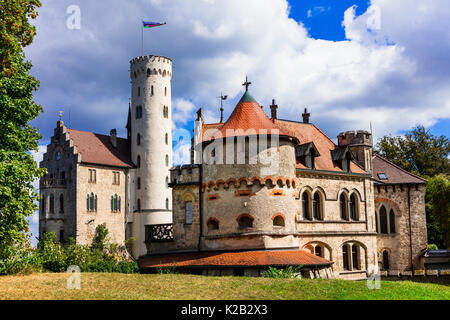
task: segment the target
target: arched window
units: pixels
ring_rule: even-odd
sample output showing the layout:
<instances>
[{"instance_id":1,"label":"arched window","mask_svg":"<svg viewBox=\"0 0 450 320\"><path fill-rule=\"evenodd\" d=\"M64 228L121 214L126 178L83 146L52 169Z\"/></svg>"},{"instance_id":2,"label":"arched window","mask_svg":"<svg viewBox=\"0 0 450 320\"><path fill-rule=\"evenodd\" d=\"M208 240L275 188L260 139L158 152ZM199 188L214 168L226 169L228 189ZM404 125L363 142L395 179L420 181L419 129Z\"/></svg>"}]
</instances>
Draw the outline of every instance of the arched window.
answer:
<instances>
[{"instance_id":1,"label":"arched window","mask_svg":"<svg viewBox=\"0 0 450 320\"><path fill-rule=\"evenodd\" d=\"M360 270L359 252L359 246L355 244L353 244L352 247L352 266L353 270Z\"/></svg>"},{"instance_id":2,"label":"arched window","mask_svg":"<svg viewBox=\"0 0 450 320\"><path fill-rule=\"evenodd\" d=\"M388 233L387 220L387 214L386 210L384 206L383 205L380 209L379 213L380 229L380 233L382 234L386 234Z\"/></svg>"},{"instance_id":3,"label":"arched window","mask_svg":"<svg viewBox=\"0 0 450 320\"><path fill-rule=\"evenodd\" d=\"M358 220L357 209L357 200L355 194L352 194L350 197L350 215L351 219L356 221Z\"/></svg>"},{"instance_id":4,"label":"arched window","mask_svg":"<svg viewBox=\"0 0 450 320\"><path fill-rule=\"evenodd\" d=\"M165 202L166 204L166 208L168 211L169 207L169 200L167 197Z\"/></svg>"},{"instance_id":5,"label":"arched window","mask_svg":"<svg viewBox=\"0 0 450 320\"><path fill-rule=\"evenodd\" d=\"M41 209L43 214L44 213L45 215L46 211L46 200L47 200L45 195L44 194L42 200L42 204Z\"/></svg>"},{"instance_id":6,"label":"arched window","mask_svg":"<svg viewBox=\"0 0 450 320\"><path fill-rule=\"evenodd\" d=\"M396 232L395 221L395 214L393 210L391 208L389 215L389 224L390 228L389 232L392 234L394 234Z\"/></svg>"},{"instance_id":7,"label":"arched window","mask_svg":"<svg viewBox=\"0 0 450 320\"><path fill-rule=\"evenodd\" d=\"M253 226L253 218L247 215L242 215L238 220L238 228L241 229L245 229L252 228Z\"/></svg>"},{"instance_id":8,"label":"arched window","mask_svg":"<svg viewBox=\"0 0 450 320\"><path fill-rule=\"evenodd\" d=\"M64 198L63 194L61 194L59 200L59 211L60 213L64 213Z\"/></svg>"},{"instance_id":9,"label":"arched window","mask_svg":"<svg viewBox=\"0 0 450 320\"><path fill-rule=\"evenodd\" d=\"M141 203L140 199L137 199L137 211L141 211Z\"/></svg>"},{"instance_id":10,"label":"arched window","mask_svg":"<svg viewBox=\"0 0 450 320\"><path fill-rule=\"evenodd\" d=\"M154 94L154 87L152 84L151 89L151 96L155 95Z\"/></svg>"},{"instance_id":11,"label":"arched window","mask_svg":"<svg viewBox=\"0 0 450 320\"><path fill-rule=\"evenodd\" d=\"M49 204L50 209L50 213L54 213L54 196L52 193L50 196L50 206Z\"/></svg>"},{"instance_id":12,"label":"arched window","mask_svg":"<svg viewBox=\"0 0 450 320\"><path fill-rule=\"evenodd\" d=\"M347 244L346 243L343 247L343 269L346 270L350 270L349 257L349 245Z\"/></svg>"},{"instance_id":13,"label":"arched window","mask_svg":"<svg viewBox=\"0 0 450 320\"><path fill-rule=\"evenodd\" d=\"M285 222L284 218L280 215L277 215L273 220L273 226L280 227L285 227Z\"/></svg>"},{"instance_id":14,"label":"arched window","mask_svg":"<svg viewBox=\"0 0 450 320\"><path fill-rule=\"evenodd\" d=\"M113 212L117 212L118 210L118 197L116 193L113 197L113 205L112 210Z\"/></svg>"},{"instance_id":15,"label":"arched window","mask_svg":"<svg viewBox=\"0 0 450 320\"><path fill-rule=\"evenodd\" d=\"M167 87L165 87L164 92L165 96L167 96Z\"/></svg>"},{"instance_id":16,"label":"arched window","mask_svg":"<svg viewBox=\"0 0 450 320\"><path fill-rule=\"evenodd\" d=\"M218 230L219 228L219 222L218 220L214 218L210 218L207 223L207 227L209 231Z\"/></svg>"},{"instance_id":17,"label":"arched window","mask_svg":"<svg viewBox=\"0 0 450 320\"><path fill-rule=\"evenodd\" d=\"M140 190L141 188L141 179L139 176L137 179L137 189Z\"/></svg>"},{"instance_id":18,"label":"arched window","mask_svg":"<svg viewBox=\"0 0 450 320\"><path fill-rule=\"evenodd\" d=\"M151 73L151 71L148 67L147 72L147 77L150 77Z\"/></svg>"},{"instance_id":19,"label":"arched window","mask_svg":"<svg viewBox=\"0 0 450 320\"><path fill-rule=\"evenodd\" d=\"M141 136L138 132L137 137L137 145L140 145L141 143Z\"/></svg>"},{"instance_id":20,"label":"arched window","mask_svg":"<svg viewBox=\"0 0 450 320\"><path fill-rule=\"evenodd\" d=\"M316 245L314 249L314 253L316 256L323 257L323 250L321 246L320 245Z\"/></svg>"},{"instance_id":21,"label":"arched window","mask_svg":"<svg viewBox=\"0 0 450 320\"><path fill-rule=\"evenodd\" d=\"M166 188L170 187L169 186L169 179L167 176L165 180Z\"/></svg>"},{"instance_id":22,"label":"arched window","mask_svg":"<svg viewBox=\"0 0 450 320\"><path fill-rule=\"evenodd\" d=\"M95 211L95 198L93 193L91 193L89 197L89 211Z\"/></svg>"},{"instance_id":23,"label":"arched window","mask_svg":"<svg viewBox=\"0 0 450 320\"><path fill-rule=\"evenodd\" d=\"M310 220L310 215L309 206L310 208L309 201L309 194L306 192L304 192L302 196L303 214L303 218L306 220Z\"/></svg>"},{"instance_id":24,"label":"arched window","mask_svg":"<svg viewBox=\"0 0 450 320\"><path fill-rule=\"evenodd\" d=\"M321 203L321 198L319 192L315 192L313 199L313 215L314 219L318 220L322 220Z\"/></svg>"},{"instance_id":25,"label":"arched window","mask_svg":"<svg viewBox=\"0 0 450 320\"><path fill-rule=\"evenodd\" d=\"M389 270L389 254L387 250L384 250L382 253L382 264L383 270Z\"/></svg>"},{"instance_id":26,"label":"arched window","mask_svg":"<svg viewBox=\"0 0 450 320\"><path fill-rule=\"evenodd\" d=\"M344 220L348 220L347 207L347 199L344 194L341 194L339 199L340 205L340 211L341 219Z\"/></svg>"},{"instance_id":27,"label":"arched window","mask_svg":"<svg viewBox=\"0 0 450 320\"><path fill-rule=\"evenodd\" d=\"M186 202L185 203L185 218L186 222L184 222L188 225L192 224L192 202L190 201Z\"/></svg>"},{"instance_id":28,"label":"arched window","mask_svg":"<svg viewBox=\"0 0 450 320\"><path fill-rule=\"evenodd\" d=\"M137 163L136 164L137 168L140 168L141 164L141 158L138 154L137 159Z\"/></svg>"},{"instance_id":29,"label":"arched window","mask_svg":"<svg viewBox=\"0 0 450 320\"><path fill-rule=\"evenodd\" d=\"M165 136L165 142L167 146L168 144L168 133L166 133Z\"/></svg>"},{"instance_id":30,"label":"arched window","mask_svg":"<svg viewBox=\"0 0 450 320\"><path fill-rule=\"evenodd\" d=\"M166 166L169 166L169 156L167 155L166 154L165 161Z\"/></svg>"}]
</instances>

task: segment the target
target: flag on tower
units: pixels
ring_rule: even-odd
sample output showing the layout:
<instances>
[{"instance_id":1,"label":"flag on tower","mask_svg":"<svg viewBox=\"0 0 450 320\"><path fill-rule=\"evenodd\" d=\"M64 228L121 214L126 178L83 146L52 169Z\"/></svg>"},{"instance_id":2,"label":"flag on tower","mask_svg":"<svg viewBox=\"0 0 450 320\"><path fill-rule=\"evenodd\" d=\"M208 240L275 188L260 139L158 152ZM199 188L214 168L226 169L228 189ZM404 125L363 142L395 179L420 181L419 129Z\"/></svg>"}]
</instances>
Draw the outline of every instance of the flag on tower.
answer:
<instances>
[{"instance_id":1,"label":"flag on tower","mask_svg":"<svg viewBox=\"0 0 450 320\"><path fill-rule=\"evenodd\" d=\"M159 26L164 25L167 23L165 22L161 23L155 22L148 22L142 21L143 24L143 28L150 28Z\"/></svg>"}]
</instances>

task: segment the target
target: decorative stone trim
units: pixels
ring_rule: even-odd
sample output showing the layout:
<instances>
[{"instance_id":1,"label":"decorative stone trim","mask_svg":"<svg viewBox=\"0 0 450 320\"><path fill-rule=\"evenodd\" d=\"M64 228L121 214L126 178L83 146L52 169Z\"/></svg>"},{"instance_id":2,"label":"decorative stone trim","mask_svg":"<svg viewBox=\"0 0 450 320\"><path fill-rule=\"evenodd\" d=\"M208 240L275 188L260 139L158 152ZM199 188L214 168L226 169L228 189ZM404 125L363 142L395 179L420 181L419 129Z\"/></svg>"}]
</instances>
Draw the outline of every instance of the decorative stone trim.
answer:
<instances>
[{"instance_id":1,"label":"decorative stone trim","mask_svg":"<svg viewBox=\"0 0 450 320\"><path fill-rule=\"evenodd\" d=\"M383 198L377 198L375 201L375 206L379 205L378 204L383 202L388 203L395 209L394 212L396 215L401 216L401 212L399 206L393 201L389 199Z\"/></svg>"},{"instance_id":2,"label":"decorative stone trim","mask_svg":"<svg viewBox=\"0 0 450 320\"><path fill-rule=\"evenodd\" d=\"M218 190L221 184L226 189L234 185L235 188L239 188L244 181L247 186L252 186L257 180L260 185L266 185L270 183L273 186L277 185L279 182L281 186L293 187L294 189L296 185L295 178L286 178L280 177L274 178L270 176L263 178L257 176L250 178L243 177L237 178L230 178L224 181L225 180L220 179L215 182L211 181L202 184L202 191L204 192L205 190L210 191L211 189Z\"/></svg>"},{"instance_id":3,"label":"decorative stone trim","mask_svg":"<svg viewBox=\"0 0 450 320\"><path fill-rule=\"evenodd\" d=\"M392 252L390 248L384 247L378 250L381 255L382 253L382 252L386 250L386 252L387 250L390 256Z\"/></svg>"}]
</instances>

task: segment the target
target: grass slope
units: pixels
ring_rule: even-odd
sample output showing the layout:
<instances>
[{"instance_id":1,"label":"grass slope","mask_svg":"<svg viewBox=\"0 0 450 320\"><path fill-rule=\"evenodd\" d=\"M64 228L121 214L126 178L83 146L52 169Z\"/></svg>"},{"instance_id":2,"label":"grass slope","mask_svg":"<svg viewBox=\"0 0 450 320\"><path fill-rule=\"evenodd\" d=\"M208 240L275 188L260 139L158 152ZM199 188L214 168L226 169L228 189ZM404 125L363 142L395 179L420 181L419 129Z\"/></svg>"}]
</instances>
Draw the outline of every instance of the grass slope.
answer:
<instances>
[{"instance_id":1,"label":"grass slope","mask_svg":"<svg viewBox=\"0 0 450 320\"><path fill-rule=\"evenodd\" d=\"M0 276L0 299L157 299L161 300L168 299L174 300L193 299L242 299L246 300L259 299L282 299L297 300L320 299L441 299L450 300L450 286L426 283L416 283L408 281L381 281L381 289L368 290L366 281L324 280L320 279L312 280L280 279L236 277L206 277L202 276L169 274L165 275L86 273L81 274L81 290L70 290L66 288L66 281L69 275L65 274L44 273L21 276Z\"/></svg>"}]
</instances>

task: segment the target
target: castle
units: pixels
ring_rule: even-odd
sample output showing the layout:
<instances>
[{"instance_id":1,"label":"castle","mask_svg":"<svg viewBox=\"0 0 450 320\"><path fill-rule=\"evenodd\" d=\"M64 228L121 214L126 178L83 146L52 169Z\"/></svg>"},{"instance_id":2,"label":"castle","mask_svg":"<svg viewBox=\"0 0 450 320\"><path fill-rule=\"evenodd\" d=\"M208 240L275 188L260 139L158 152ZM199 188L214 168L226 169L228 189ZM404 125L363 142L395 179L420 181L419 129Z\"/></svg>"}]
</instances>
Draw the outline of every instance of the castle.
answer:
<instances>
[{"instance_id":1,"label":"castle","mask_svg":"<svg viewBox=\"0 0 450 320\"><path fill-rule=\"evenodd\" d=\"M60 119L40 166L49 170L40 182L41 195L39 233L54 232L63 244L72 236L79 244L91 244L98 224L106 223L112 241L118 243L133 237L132 255L138 259L142 269L150 271L160 267L174 266L180 270L211 275L259 275L270 266L284 267L301 265L304 276L335 277L350 279L363 279L378 269L389 275L411 275L414 269L423 268L423 253L427 246L424 194L426 181L373 154L371 133L364 131L339 133L337 145L310 121L310 115L305 108L301 121L285 120L277 118L278 105L272 100L269 117L248 90L249 82L245 82L245 92L227 121L209 124L204 122L202 108L197 113L191 152L191 163L172 168L171 103L172 60L161 56L141 56L130 61L131 97L127 125L127 138L119 138L114 128L109 136L67 128Z\"/></svg>"}]
</instances>

